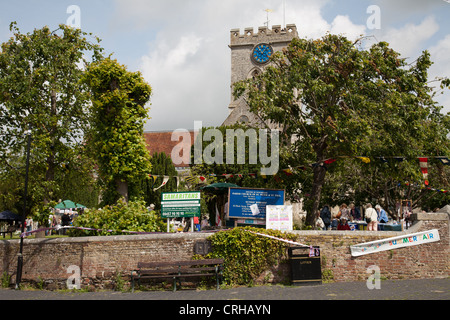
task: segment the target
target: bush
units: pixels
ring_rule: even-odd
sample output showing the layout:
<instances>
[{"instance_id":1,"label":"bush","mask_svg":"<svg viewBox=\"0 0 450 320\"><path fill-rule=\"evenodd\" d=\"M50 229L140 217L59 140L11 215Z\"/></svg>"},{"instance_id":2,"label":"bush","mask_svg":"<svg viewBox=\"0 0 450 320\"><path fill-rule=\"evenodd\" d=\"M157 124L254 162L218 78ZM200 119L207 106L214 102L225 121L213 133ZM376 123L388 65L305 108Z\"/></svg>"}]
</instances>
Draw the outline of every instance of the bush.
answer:
<instances>
[{"instance_id":1,"label":"bush","mask_svg":"<svg viewBox=\"0 0 450 320\"><path fill-rule=\"evenodd\" d=\"M280 238L290 240L295 240L297 236L276 231L246 227L244 228L237 228L227 231L221 231L208 238L212 242L213 250L206 258L221 258L225 259L224 274L224 283L231 285L252 285L255 279L271 267L287 260L287 252L288 244L272 239L253 234L247 231L252 231L266 234Z\"/></svg>"},{"instance_id":2,"label":"bush","mask_svg":"<svg viewBox=\"0 0 450 320\"><path fill-rule=\"evenodd\" d=\"M154 212L149 212L143 201L130 201L128 204L123 201L119 201L115 206L107 206L102 209L96 210L91 210L87 211L74 220L73 227L81 227L97 229L102 229L102 232L79 230L73 229L69 230L69 236L76 237L102 235L120 235L125 234L120 230L140 232L161 232L165 230L166 226L163 220ZM107 230L112 230L115 232L107 232Z\"/></svg>"}]
</instances>

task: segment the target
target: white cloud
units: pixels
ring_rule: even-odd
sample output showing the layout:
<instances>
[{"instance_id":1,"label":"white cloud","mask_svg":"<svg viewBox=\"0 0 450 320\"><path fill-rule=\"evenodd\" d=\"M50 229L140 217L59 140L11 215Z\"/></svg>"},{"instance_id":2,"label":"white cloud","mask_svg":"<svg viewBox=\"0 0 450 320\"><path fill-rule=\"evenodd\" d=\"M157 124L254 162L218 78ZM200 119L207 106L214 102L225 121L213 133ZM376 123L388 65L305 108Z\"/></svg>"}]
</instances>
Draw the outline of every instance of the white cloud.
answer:
<instances>
[{"instance_id":1,"label":"white cloud","mask_svg":"<svg viewBox=\"0 0 450 320\"><path fill-rule=\"evenodd\" d=\"M412 57L418 55L422 50L423 43L432 37L439 30L439 26L434 17L432 16L428 16L419 24L415 24L409 23L400 28L388 28L382 37L385 41L389 42L391 47L395 50L401 53L403 57Z\"/></svg>"},{"instance_id":2,"label":"white cloud","mask_svg":"<svg viewBox=\"0 0 450 320\"><path fill-rule=\"evenodd\" d=\"M352 23L349 17L350 16L346 16L338 15L333 21L331 25L331 33L334 34L342 34L344 35L351 40L355 40L366 33L366 26L362 25L356 25Z\"/></svg>"},{"instance_id":3,"label":"white cloud","mask_svg":"<svg viewBox=\"0 0 450 320\"><path fill-rule=\"evenodd\" d=\"M324 18L323 11L329 0L286 1L286 13L284 18L282 0L267 0L253 1L231 0L226 1L196 0L187 1L175 0L166 1L146 0L115 0L114 28L120 28L128 30L149 30L148 51L143 53L140 61L139 68L153 89L152 103L150 115L152 118L145 130L171 130L179 128L191 129L195 120L201 120L206 125L220 125L228 115L228 105L230 101L230 68L229 31L234 28L257 27L263 25L266 20L266 9L273 9L269 16L271 25L286 23L296 23L300 37L317 38L324 36L327 32L343 34L353 40L366 32L366 26L355 24L350 15L336 15L330 23ZM389 40L395 49L405 54L411 54L416 50L440 28L433 17L428 17L418 24L408 24L398 29L391 28L381 30L384 34L379 40Z\"/></svg>"},{"instance_id":4,"label":"white cloud","mask_svg":"<svg viewBox=\"0 0 450 320\"><path fill-rule=\"evenodd\" d=\"M431 80L437 77L450 77L450 54L449 56L450 48L450 33L446 37L441 40L434 46L429 49L431 55L431 59L434 63L429 70L429 79ZM449 90L446 90L443 95L439 95L436 100L444 107L443 112L450 112L450 94Z\"/></svg>"}]
</instances>

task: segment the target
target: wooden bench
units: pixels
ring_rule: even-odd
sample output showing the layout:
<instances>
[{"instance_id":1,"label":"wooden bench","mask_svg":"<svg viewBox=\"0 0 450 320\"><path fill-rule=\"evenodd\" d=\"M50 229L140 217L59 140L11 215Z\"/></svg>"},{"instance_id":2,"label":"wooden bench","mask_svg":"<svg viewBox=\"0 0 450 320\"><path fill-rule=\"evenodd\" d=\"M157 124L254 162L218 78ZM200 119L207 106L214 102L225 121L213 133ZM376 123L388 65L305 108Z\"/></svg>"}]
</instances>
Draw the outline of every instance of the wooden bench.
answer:
<instances>
[{"instance_id":1,"label":"wooden bench","mask_svg":"<svg viewBox=\"0 0 450 320\"><path fill-rule=\"evenodd\" d=\"M6 231L1 231L0 234L4 235L3 236L4 239L6 235L6 234L10 234L10 235L11 240L13 236L13 233L17 231L17 228L14 226L9 226Z\"/></svg>"},{"instance_id":2,"label":"wooden bench","mask_svg":"<svg viewBox=\"0 0 450 320\"><path fill-rule=\"evenodd\" d=\"M222 275L224 259L208 259L206 260L178 261L170 262L150 262L152 263L139 262L137 269L131 272L132 288L132 292L134 292L136 279L140 285L142 279L173 279L173 291L177 291L177 280L181 284L181 279L199 277L216 277L216 289L219 290L219 282Z\"/></svg>"}]
</instances>

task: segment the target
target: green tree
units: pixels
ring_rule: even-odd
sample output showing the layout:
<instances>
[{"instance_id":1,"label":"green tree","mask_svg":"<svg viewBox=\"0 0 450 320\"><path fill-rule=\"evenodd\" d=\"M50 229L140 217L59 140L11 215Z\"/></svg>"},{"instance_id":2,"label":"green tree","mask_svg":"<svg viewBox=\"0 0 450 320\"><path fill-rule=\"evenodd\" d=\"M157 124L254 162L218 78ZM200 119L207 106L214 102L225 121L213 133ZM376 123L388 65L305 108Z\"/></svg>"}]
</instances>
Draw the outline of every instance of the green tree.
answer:
<instances>
[{"instance_id":1,"label":"green tree","mask_svg":"<svg viewBox=\"0 0 450 320\"><path fill-rule=\"evenodd\" d=\"M83 70L89 63L88 58L95 61L100 58L103 50L98 44L99 38L94 43L87 39L90 34L62 25L52 33L48 27L34 30L32 33L22 34L15 23L11 23L10 27L13 37L1 45L0 60L0 125L2 129L0 136L0 160L3 165L13 167L8 164L13 159L19 159L18 167L24 167L22 159L26 145L25 132L31 130L32 138L30 176L31 193L35 205L44 205L55 199L58 186L55 182L58 171L64 170L61 165L76 157L88 122L86 115L89 102L86 85L80 82Z\"/></svg>"},{"instance_id":2,"label":"green tree","mask_svg":"<svg viewBox=\"0 0 450 320\"><path fill-rule=\"evenodd\" d=\"M325 160L342 156L394 156L400 154L409 158L418 157L424 150L424 140L434 131L424 130L424 123L435 123L436 119L445 117L439 113L440 109L432 99L432 90L428 85L427 71L431 64L430 55L425 51L413 64L409 64L384 42L378 43L366 50L360 48L361 41L352 42L342 36L329 34L318 40L294 39L288 48L282 52L274 54L271 65L260 76L235 84L235 96L245 95L251 110L256 113L263 119L279 125L287 136L297 136L296 140L290 147L293 155L291 165L294 167L314 163L310 197L306 204L308 211L306 223L312 225L314 221L314 213L318 210L327 172ZM420 172L409 167L401 169L418 179ZM445 154L449 151L436 148L431 155ZM440 139L445 139L445 134L439 134Z\"/></svg>"},{"instance_id":3,"label":"green tree","mask_svg":"<svg viewBox=\"0 0 450 320\"><path fill-rule=\"evenodd\" d=\"M148 116L148 110L144 107L151 97L151 88L145 81L140 72L131 72L110 57L89 65L83 81L90 87L92 100L91 115L91 128L88 139L94 157L98 162L100 179L106 187L108 196L105 198L107 203L112 204L122 197L128 200L128 184L148 176L151 172L150 156L146 148L143 132L144 123Z\"/></svg>"}]
</instances>

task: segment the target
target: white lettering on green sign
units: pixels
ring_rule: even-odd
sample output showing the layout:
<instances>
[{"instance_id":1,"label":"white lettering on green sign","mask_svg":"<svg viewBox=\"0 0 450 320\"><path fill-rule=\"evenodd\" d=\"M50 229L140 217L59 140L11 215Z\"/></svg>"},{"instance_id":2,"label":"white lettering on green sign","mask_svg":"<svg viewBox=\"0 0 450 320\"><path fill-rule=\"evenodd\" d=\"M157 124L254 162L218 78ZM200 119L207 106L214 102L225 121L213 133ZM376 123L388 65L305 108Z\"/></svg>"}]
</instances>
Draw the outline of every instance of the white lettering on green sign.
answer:
<instances>
[{"instance_id":1,"label":"white lettering on green sign","mask_svg":"<svg viewBox=\"0 0 450 320\"><path fill-rule=\"evenodd\" d=\"M192 200L192 199L196 200L200 200L200 193L170 193L166 194L163 194L163 201L168 201L187 200Z\"/></svg>"}]
</instances>

